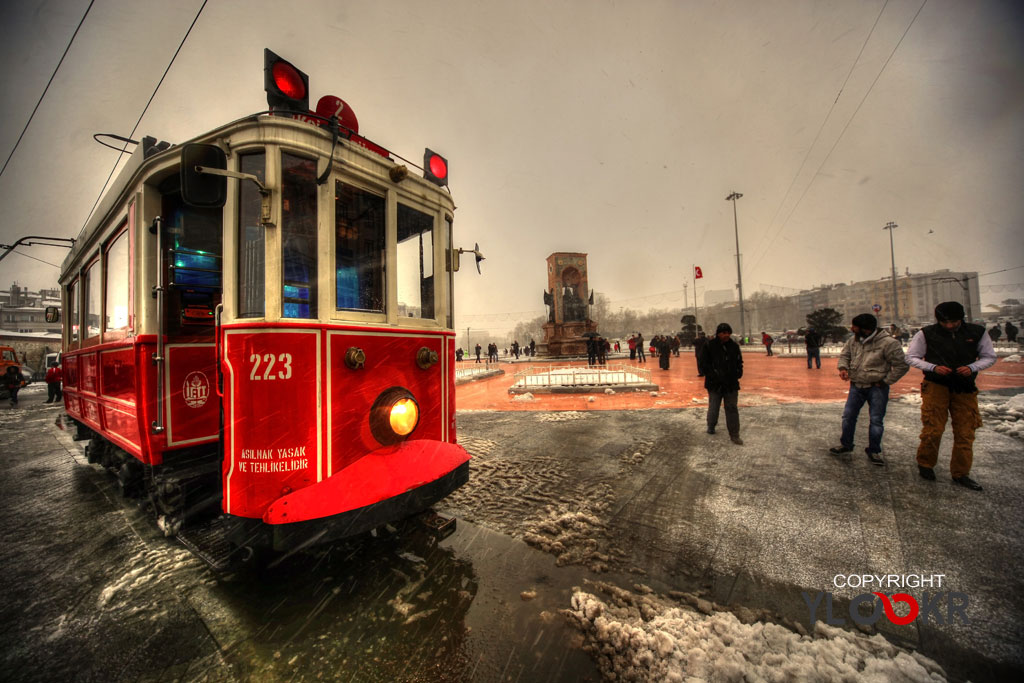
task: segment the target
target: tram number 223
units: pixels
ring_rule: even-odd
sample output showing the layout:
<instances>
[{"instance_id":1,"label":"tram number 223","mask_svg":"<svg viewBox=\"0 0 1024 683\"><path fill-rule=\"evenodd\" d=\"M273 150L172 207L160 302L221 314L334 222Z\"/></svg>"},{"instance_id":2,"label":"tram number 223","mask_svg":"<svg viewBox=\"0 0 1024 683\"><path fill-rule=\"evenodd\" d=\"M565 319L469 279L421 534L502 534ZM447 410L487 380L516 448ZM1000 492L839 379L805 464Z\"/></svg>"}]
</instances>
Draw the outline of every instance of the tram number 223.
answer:
<instances>
[{"instance_id":1,"label":"tram number 223","mask_svg":"<svg viewBox=\"0 0 1024 683\"><path fill-rule=\"evenodd\" d=\"M262 355L254 353L250 355L249 360L253 365L249 376L250 380L272 380L279 379L286 380L292 378L292 366L291 368L292 356L288 353L282 353L276 357L272 354L266 354ZM261 363L265 364L263 370L261 375L260 370Z\"/></svg>"}]
</instances>

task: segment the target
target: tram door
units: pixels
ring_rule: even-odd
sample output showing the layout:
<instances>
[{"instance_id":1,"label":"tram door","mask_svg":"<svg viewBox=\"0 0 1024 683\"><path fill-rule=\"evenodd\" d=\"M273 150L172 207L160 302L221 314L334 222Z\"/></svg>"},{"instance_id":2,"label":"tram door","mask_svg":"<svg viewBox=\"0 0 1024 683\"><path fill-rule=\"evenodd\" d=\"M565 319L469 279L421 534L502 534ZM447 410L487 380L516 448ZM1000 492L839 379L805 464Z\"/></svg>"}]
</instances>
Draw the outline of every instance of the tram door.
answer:
<instances>
[{"instance_id":1,"label":"tram door","mask_svg":"<svg viewBox=\"0 0 1024 683\"><path fill-rule=\"evenodd\" d=\"M163 325L166 341L164 349L164 425L168 448L201 448L205 443L213 453L219 438L220 403L216 391L215 311L222 297L222 210L218 208L197 208L184 203L174 177L162 191L162 207L163 227L161 257L164 287Z\"/></svg>"}]
</instances>

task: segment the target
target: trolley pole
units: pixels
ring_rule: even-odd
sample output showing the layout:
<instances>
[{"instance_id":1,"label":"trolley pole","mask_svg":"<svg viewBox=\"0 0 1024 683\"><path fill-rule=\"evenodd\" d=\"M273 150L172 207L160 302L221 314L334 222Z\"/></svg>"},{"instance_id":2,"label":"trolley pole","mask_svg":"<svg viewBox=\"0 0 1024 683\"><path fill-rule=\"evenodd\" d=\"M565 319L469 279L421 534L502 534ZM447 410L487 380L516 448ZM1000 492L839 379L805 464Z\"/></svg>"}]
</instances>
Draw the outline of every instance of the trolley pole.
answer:
<instances>
[{"instance_id":1,"label":"trolley pole","mask_svg":"<svg viewBox=\"0 0 1024 683\"><path fill-rule=\"evenodd\" d=\"M893 230L899 226L890 220L883 228L883 230L889 230L890 236L892 275L893 303L893 309L894 323L899 324L898 300L896 278L894 254L894 249Z\"/></svg>"},{"instance_id":2,"label":"trolley pole","mask_svg":"<svg viewBox=\"0 0 1024 683\"><path fill-rule=\"evenodd\" d=\"M733 202L734 214L734 223L736 246L737 273L740 315L740 329L741 338L745 339L746 335L743 295L741 269L739 241L738 238L738 223L736 205L736 200L744 195L734 191L725 200Z\"/></svg>"}]
</instances>

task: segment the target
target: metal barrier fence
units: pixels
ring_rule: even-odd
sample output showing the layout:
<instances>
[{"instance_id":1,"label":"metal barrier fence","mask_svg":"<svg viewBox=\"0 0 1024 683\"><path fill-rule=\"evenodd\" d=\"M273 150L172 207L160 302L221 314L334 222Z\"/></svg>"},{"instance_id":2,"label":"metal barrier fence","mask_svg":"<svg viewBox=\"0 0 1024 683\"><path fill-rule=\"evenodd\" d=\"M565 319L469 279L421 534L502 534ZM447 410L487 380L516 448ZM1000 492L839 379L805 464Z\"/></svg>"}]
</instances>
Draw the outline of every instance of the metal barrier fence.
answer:
<instances>
[{"instance_id":1,"label":"metal barrier fence","mask_svg":"<svg viewBox=\"0 0 1024 683\"><path fill-rule=\"evenodd\" d=\"M456 363L455 375L457 380L471 377L480 374L484 374L499 369L499 365L496 363L486 362L476 363L472 361L464 361Z\"/></svg>"},{"instance_id":2,"label":"metal barrier fence","mask_svg":"<svg viewBox=\"0 0 1024 683\"><path fill-rule=\"evenodd\" d=\"M535 367L515 374L512 388L523 388L565 386L617 386L648 385L652 383L650 370L622 365L618 366L575 366L553 367Z\"/></svg>"}]
</instances>

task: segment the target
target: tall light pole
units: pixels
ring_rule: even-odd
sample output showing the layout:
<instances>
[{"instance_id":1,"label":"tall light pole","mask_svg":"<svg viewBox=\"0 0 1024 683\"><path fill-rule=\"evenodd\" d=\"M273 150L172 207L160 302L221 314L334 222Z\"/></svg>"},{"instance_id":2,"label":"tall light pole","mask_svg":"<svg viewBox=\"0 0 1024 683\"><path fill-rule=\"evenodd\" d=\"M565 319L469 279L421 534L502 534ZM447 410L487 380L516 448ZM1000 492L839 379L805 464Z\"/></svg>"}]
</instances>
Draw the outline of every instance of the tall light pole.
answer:
<instances>
[{"instance_id":1,"label":"tall light pole","mask_svg":"<svg viewBox=\"0 0 1024 683\"><path fill-rule=\"evenodd\" d=\"M743 297L742 281L740 261L740 254L738 236L738 223L736 205L736 200L744 195L734 191L725 200L733 202L734 214L734 224L736 244L736 250L737 272L739 300L740 314L740 330L741 338L745 338L746 334Z\"/></svg>"},{"instance_id":2,"label":"tall light pole","mask_svg":"<svg viewBox=\"0 0 1024 683\"><path fill-rule=\"evenodd\" d=\"M893 309L894 323L899 324L898 301L894 253L894 249L893 230L899 226L890 220L883 228L883 230L888 230L890 234L891 257L892 263L892 276L893 298Z\"/></svg>"}]
</instances>

